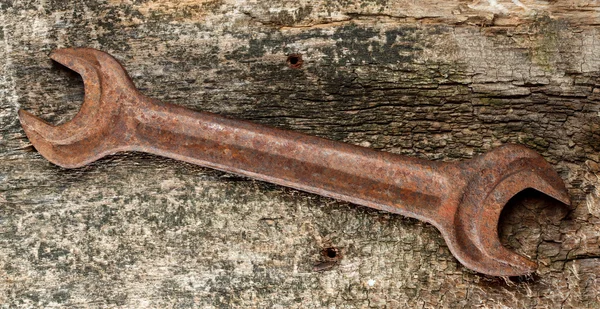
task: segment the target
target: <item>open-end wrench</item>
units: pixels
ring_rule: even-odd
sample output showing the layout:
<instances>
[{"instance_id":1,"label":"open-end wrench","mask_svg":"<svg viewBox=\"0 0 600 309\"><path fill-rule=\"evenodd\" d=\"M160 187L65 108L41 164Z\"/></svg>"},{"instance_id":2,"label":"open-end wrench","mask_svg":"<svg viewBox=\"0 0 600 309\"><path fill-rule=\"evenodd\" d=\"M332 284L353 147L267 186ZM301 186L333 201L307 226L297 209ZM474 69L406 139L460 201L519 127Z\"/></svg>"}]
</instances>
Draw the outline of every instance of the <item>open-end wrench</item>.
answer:
<instances>
[{"instance_id":1,"label":"open-end wrench","mask_svg":"<svg viewBox=\"0 0 600 309\"><path fill-rule=\"evenodd\" d=\"M49 57L82 75L86 95L81 109L71 121L58 126L51 125L23 110L19 111L20 121L31 143L50 162L66 168L80 167L107 155L122 151L142 151L246 176L426 221L438 228L454 256L465 266L475 271L494 276L511 276L529 274L537 268L536 263L503 247L499 239L497 227L501 210L509 199L524 189L533 188L566 204L571 203L562 179L539 154L522 146L508 144L469 160L451 163L430 161L389 153L232 119L209 113L195 111L149 98L139 93L125 70L115 58L98 50L86 48L69 48L54 51Z\"/></svg>"}]
</instances>

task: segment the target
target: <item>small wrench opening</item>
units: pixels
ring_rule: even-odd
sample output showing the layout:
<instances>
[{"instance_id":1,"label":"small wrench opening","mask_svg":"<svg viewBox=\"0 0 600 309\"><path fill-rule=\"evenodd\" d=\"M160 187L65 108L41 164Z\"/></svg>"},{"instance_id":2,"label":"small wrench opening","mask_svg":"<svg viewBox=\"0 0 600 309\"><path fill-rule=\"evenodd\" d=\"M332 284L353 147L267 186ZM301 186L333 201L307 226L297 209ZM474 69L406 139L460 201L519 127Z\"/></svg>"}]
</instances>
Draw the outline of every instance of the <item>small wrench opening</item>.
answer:
<instances>
[{"instance_id":1,"label":"small wrench opening","mask_svg":"<svg viewBox=\"0 0 600 309\"><path fill-rule=\"evenodd\" d=\"M80 111L85 95L85 89L83 86L83 81L80 75L70 70L66 67L58 63L55 68L53 65L53 72L68 72L68 74L64 75L60 82L65 86L62 87L63 93L58 98L56 116L56 121L53 119L48 119L48 121L60 125L68 122Z\"/></svg>"}]
</instances>

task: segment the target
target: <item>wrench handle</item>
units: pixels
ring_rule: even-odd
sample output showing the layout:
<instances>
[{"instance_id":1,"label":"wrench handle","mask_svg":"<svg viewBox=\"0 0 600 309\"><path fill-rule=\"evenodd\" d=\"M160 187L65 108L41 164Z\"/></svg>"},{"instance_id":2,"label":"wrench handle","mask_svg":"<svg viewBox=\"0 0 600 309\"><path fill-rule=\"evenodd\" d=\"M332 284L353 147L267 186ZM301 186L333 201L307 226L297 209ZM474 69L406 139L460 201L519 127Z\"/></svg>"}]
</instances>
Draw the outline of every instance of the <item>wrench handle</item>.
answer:
<instances>
[{"instance_id":1,"label":"wrench handle","mask_svg":"<svg viewBox=\"0 0 600 309\"><path fill-rule=\"evenodd\" d=\"M197 112L178 106L149 99L148 107L134 111L129 119L135 119L136 142L131 150L142 151L180 160L289 187L431 222L440 216L439 209L444 199L451 195L450 188L457 186L450 183L449 178L453 165L403 156L298 133L228 118L207 112Z\"/></svg>"}]
</instances>

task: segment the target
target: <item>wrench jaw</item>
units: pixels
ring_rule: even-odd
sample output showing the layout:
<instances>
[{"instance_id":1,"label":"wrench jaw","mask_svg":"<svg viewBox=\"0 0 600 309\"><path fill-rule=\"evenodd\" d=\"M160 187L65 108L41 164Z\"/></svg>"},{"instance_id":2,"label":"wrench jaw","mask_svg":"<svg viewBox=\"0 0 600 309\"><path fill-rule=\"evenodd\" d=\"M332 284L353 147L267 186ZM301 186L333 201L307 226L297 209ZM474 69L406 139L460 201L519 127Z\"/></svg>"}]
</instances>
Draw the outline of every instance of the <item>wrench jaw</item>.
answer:
<instances>
[{"instance_id":1,"label":"wrench jaw","mask_svg":"<svg viewBox=\"0 0 600 309\"><path fill-rule=\"evenodd\" d=\"M126 102L131 102L131 94L137 95L138 93L127 74L118 61L106 53L91 48L66 48L54 51L49 57L57 62L80 74L83 80L85 93L82 107L73 119L63 124L54 126L24 110L19 110L19 118L26 135L39 153L51 162L64 168L75 168L83 166L104 156L122 150L127 150L119 140L114 138L107 139L106 136L114 136L125 124L119 115L122 105Z\"/></svg>"},{"instance_id":2,"label":"wrench jaw","mask_svg":"<svg viewBox=\"0 0 600 309\"><path fill-rule=\"evenodd\" d=\"M455 217L453 230L447 235L452 239L447 239L452 252L462 264L473 270L492 276L516 276L529 274L537 270L537 264L529 259L507 249L501 244L498 234L498 223L502 209L513 196L526 189L534 189L551 197L565 204L570 205L569 195L560 176L555 172L549 163L536 153L522 146L514 145L506 145L469 162L481 171L475 174L467 186L462 202L459 206Z\"/></svg>"}]
</instances>

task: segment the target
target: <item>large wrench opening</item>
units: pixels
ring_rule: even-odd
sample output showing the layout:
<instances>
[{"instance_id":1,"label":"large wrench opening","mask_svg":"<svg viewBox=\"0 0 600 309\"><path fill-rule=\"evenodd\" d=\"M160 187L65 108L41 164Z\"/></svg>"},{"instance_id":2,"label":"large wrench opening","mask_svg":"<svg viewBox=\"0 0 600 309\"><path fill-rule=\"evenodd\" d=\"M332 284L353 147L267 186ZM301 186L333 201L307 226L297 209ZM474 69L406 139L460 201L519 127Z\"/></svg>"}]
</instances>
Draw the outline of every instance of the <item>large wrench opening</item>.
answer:
<instances>
[{"instance_id":1,"label":"large wrench opening","mask_svg":"<svg viewBox=\"0 0 600 309\"><path fill-rule=\"evenodd\" d=\"M210 113L193 111L185 108L151 99L139 93L125 70L115 58L94 48L58 49L50 55L52 59L81 74L85 89L84 105L72 121L58 126L51 125L23 110L18 111L22 125L33 146L49 161L66 168L80 167L106 155L121 151L142 151L246 176L426 221L439 229L452 253L466 267L485 274L497 276L525 275L536 270L536 263L503 247L497 233L498 220L503 207L510 198L530 187L569 205L570 201L563 181L542 156L523 146L508 144L473 159L455 163L438 162L408 157L232 119Z\"/></svg>"}]
</instances>

